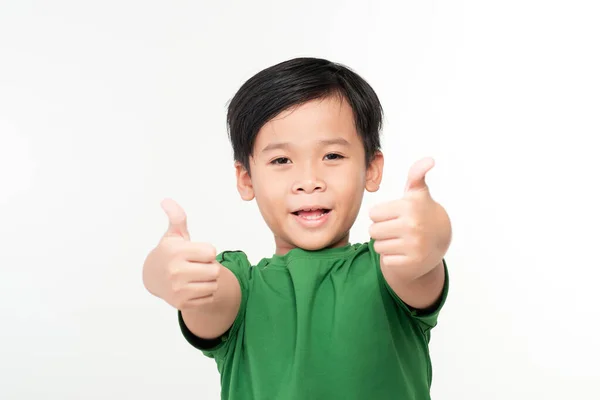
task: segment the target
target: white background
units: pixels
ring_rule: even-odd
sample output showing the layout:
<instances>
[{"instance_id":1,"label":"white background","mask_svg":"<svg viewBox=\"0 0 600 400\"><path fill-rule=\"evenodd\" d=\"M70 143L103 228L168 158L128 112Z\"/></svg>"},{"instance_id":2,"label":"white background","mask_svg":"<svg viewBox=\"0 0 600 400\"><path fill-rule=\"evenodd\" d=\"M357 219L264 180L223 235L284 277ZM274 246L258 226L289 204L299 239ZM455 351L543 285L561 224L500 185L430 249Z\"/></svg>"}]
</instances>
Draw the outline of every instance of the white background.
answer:
<instances>
[{"instance_id":1,"label":"white background","mask_svg":"<svg viewBox=\"0 0 600 400\"><path fill-rule=\"evenodd\" d=\"M226 103L244 81L264 67L299 55L324 57L351 66L375 87L387 112L384 139L386 166L382 191L367 196L351 241L367 241L369 206L401 195L408 166L423 156L432 156L438 161L428 180L435 198L447 208L453 220L454 241L447 258L451 271L451 295L432 338L433 399L600 399L599 253L599 227L600 33L598 2L590 1L276 1L12 1L0 1L0 399L218 399L219 387L215 364L188 345L180 334L174 309L146 292L141 281L142 260L168 227L159 202L166 196L175 198L187 210L192 239L211 242L219 249L244 249L254 262L273 253L273 241L254 204L241 202L235 189L233 164L225 127Z\"/></svg>"}]
</instances>

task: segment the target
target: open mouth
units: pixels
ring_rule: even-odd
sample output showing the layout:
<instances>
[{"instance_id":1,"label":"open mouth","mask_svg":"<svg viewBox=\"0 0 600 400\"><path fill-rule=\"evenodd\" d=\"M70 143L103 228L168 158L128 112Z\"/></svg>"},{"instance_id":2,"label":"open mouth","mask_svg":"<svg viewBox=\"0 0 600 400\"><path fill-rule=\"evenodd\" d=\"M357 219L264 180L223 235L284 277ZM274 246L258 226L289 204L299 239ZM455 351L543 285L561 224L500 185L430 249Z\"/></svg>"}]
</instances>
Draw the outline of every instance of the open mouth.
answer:
<instances>
[{"instance_id":1,"label":"open mouth","mask_svg":"<svg viewBox=\"0 0 600 400\"><path fill-rule=\"evenodd\" d=\"M331 211L331 209L321 208L308 208L306 209L302 209L292 212L292 214L307 220L316 220L322 217L327 214Z\"/></svg>"}]
</instances>

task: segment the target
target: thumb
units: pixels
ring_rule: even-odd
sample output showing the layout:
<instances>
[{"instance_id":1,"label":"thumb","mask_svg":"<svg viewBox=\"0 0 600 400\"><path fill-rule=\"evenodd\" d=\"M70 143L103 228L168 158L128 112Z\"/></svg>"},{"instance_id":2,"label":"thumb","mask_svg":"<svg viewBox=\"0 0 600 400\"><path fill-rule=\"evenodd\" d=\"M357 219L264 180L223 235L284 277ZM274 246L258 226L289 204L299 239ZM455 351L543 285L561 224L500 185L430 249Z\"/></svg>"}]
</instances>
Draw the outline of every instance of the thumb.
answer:
<instances>
[{"instance_id":1,"label":"thumb","mask_svg":"<svg viewBox=\"0 0 600 400\"><path fill-rule=\"evenodd\" d=\"M413 164L409 170L408 177L405 188L405 192L413 191L428 190L428 187L425 181L425 177L428 171L432 169L435 164L434 160L428 157L420 160Z\"/></svg>"},{"instance_id":2,"label":"thumb","mask_svg":"<svg viewBox=\"0 0 600 400\"><path fill-rule=\"evenodd\" d=\"M190 240L190 237L187 226L187 217L184 210L178 203L171 199L166 199L161 202L161 206L165 213L167 214L169 222L169 226L165 236L178 236L183 238L186 240Z\"/></svg>"}]
</instances>

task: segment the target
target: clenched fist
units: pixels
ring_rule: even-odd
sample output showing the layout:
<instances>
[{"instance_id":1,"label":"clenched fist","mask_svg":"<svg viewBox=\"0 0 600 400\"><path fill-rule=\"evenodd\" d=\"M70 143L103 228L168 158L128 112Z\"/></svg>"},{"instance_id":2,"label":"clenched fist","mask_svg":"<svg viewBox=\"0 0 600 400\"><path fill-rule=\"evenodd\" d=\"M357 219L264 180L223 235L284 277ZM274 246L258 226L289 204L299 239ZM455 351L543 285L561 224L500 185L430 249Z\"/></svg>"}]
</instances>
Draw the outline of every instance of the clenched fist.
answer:
<instances>
[{"instance_id":1,"label":"clenched fist","mask_svg":"<svg viewBox=\"0 0 600 400\"><path fill-rule=\"evenodd\" d=\"M166 199L160 204L168 217L169 223L168 230L157 245L146 258L143 269L143 277L144 285L150 293L164 300L178 310L195 307L212 302L217 288L217 280L221 266L216 260L216 250L212 245L204 243L197 243L191 242L187 227L187 218L183 209L174 200Z\"/></svg>"},{"instance_id":2,"label":"clenched fist","mask_svg":"<svg viewBox=\"0 0 600 400\"><path fill-rule=\"evenodd\" d=\"M425 178L426 174L434 165L433 159L425 158L414 164L409 171L404 196L400 199L375 206L369 213L373 223L370 229L370 235L374 240L374 248L380 255L380 261L382 268L394 268L408 279L415 279L427 273L440 264L449 246L451 238L451 227L449 218L443 207L432 199Z\"/></svg>"}]
</instances>

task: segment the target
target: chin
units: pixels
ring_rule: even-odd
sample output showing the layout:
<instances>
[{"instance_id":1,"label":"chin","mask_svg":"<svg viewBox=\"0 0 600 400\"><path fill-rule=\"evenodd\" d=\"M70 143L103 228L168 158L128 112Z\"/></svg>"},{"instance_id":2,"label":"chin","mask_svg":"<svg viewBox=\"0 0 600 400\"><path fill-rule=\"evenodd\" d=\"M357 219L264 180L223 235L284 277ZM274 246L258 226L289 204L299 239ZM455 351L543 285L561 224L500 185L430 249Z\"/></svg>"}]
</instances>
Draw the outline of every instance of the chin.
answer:
<instances>
[{"instance_id":1,"label":"chin","mask_svg":"<svg viewBox=\"0 0 600 400\"><path fill-rule=\"evenodd\" d=\"M307 221L298 220L297 216L290 215L290 219L286 220L284 224L280 224L277 229L272 229L272 231L277 232L276 238L279 242L278 246L285 248L298 248L309 251L316 251L332 247L340 247L348 243L349 235L349 230L344 229L345 227L339 225L337 216L335 212L329 212L327 217L320 221L319 220L306 222Z\"/></svg>"}]
</instances>

